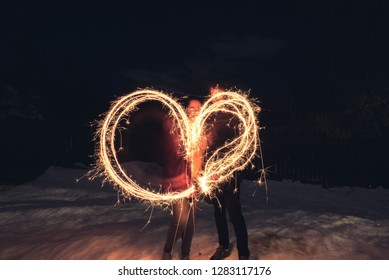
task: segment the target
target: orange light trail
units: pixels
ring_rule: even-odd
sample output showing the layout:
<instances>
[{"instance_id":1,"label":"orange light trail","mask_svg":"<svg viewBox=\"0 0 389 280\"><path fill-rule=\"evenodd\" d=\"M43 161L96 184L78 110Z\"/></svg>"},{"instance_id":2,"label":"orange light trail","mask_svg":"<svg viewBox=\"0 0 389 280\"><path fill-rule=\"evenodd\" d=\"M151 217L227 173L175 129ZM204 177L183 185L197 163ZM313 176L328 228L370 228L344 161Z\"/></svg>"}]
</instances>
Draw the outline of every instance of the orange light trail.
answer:
<instances>
[{"instance_id":1,"label":"orange light trail","mask_svg":"<svg viewBox=\"0 0 389 280\"><path fill-rule=\"evenodd\" d=\"M123 197L130 198L134 197L140 200L156 205L167 204L175 200L195 195L211 195L213 191L219 184L228 180L232 177L234 172L245 169L256 155L260 146L258 121L256 116L260 109L255 103L249 100L247 94L239 91L225 91L214 94L205 102L195 120L190 121L185 110L176 99L159 91L148 89L142 89L121 97L114 102L104 118L99 124L95 138L98 142L96 153L96 168L89 174L92 179L97 176L102 177L113 185ZM189 160L198 150L210 127L208 120L214 115L220 113L226 113L239 121L237 136L209 155L196 182L181 192L157 193L153 191L148 187L141 186L124 171L119 162L115 145L115 140L120 122L127 119L136 110L138 105L150 101L158 101L167 109L171 118L175 121L180 137L181 148L184 152L184 156ZM264 171L263 167L260 172L262 177Z\"/></svg>"}]
</instances>

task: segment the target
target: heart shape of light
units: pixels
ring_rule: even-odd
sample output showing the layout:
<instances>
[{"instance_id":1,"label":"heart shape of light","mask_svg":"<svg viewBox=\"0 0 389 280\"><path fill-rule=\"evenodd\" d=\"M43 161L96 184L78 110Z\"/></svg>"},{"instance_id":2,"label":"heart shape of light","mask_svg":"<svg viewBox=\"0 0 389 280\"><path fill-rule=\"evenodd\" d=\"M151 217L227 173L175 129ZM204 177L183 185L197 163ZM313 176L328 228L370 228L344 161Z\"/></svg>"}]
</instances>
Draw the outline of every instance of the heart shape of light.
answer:
<instances>
[{"instance_id":1,"label":"heart shape of light","mask_svg":"<svg viewBox=\"0 0 389 280\"><path fill-rule=\"evenodd\" d=\"M210 195L217 186L230 179L235 171L242 170L248 165L256 154L259 143L257 114L259 107L249 100L245 93L233 91L225 91L212 95L203 105L195 121L190 121L184 108L172 97L159 91L148 89L142 89L121 97L112 104L111 108L100 123L96 135L98 142L96 154L97 158L95 173L103 177L115 186L122 196L130 198L132 197L155 204L166 203L193 195L193 193ZM193 184L181 192L155 193L148 188L140 185L127 174L119 163L115 143L116 133L120 122L136 110L138 105L149 101L157 101L167 108L171 118L174 119L181 139L182 150L185 151L185 155L189 160L198 147L210 126L207 120L219 113L227 114L239 121L236 137L215 150L212 154L208 155L202 171L197 183L197 191Z\"/></svg>"}]
</instances>

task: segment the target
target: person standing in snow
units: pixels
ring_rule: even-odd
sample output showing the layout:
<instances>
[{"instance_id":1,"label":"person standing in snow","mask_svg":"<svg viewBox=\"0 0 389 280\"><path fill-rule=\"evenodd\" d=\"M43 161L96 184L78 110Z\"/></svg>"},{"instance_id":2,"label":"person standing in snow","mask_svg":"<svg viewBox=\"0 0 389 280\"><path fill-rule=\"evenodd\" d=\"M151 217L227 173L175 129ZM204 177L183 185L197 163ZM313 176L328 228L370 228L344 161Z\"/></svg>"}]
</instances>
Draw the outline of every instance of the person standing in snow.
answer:
<instances>
[{"instance_id":1,"label":"person standing in snow","mask_svg":"<svg viewBox=\"0 0 389 280\"><path fill-rule=\"evenodd\" d=\"M179 150L179 137L174 129L172 131L173 125L169 119L164 125L165 135L169 135L166 140L167 147L165 158L166 162L165 171L166 190L171 191L182 191L188 188L197 177L202 167L203 161L203 154L206 147L206 142L202 142L199 148L192 157L191 162L187 161ZM163 251L162 260L171 260L173 248L178 238L182 238L181 255L181 259L186 260L190 259L190 250L194 232L195 217L195 210L196 204L194 198L190 197L180 199L172 203L172 210L173 214L172 221L169 227L167 236ZM200 101L195 99L190 99L187 108L189 118L192 122L196 118L202 105Z\"/></svg>"},{"instance_id":2,"label":"person standing in snow","mask_svg":"<svg viewBox=\"0 0 389 280\"><path fill-rule=\"evenodd\" d=\"M250 253L248 246L248 235L246 223L241 209L240 196L240 185L242 180L242 176L239 176L236 172L235 176L228 181L218 186L215 196L211 201L214 207L214 214L218 237L219 245L210 259L213 260L221 260L226 258L231 255L231 251L226 213L228 212L230 221L233 225L237 243L238 254L240 260L244 260L249 259ZM237 121L231 117L231 115L224 113L218 113L212 123L211 136L212 142L210 145L210 151L213 151L222 146L226 141L235 137L238 129ZM221 91L218 86L211 89L211 96ZM218 100L214 100L216 103Z\"/></svg>"}]
</instances>

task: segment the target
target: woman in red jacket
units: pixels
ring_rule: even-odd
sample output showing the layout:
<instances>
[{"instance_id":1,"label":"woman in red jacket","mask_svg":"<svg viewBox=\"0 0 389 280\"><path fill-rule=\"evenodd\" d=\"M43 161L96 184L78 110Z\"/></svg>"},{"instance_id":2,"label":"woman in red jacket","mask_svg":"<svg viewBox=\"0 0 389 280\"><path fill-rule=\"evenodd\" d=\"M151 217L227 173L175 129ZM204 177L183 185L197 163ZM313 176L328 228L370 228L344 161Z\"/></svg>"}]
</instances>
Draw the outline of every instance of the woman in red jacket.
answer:
<instances>
[{"instance_id":1,"label":"woman in red jacket","mask_svg":"<svg viewBox=\"0 0 389 280\"><path fill-rule=\"evenodd\" d=\"M202 155L205 148L202 144L200 148L193 156L190 163L185 159L179 147L179 137L173 128L173 124L171 120L167 120L164 125L165 137L165 176L165 189L169 191L181 191L190 187L192 180L197 177L202 167L203 159ZM194 214L196 205L193 198L189 197L178 200L172 203L173 218L169 228L163 252L162 259L167 260L172 259L172 251L176 241L180 238L182 239L181 255L181 259L188 260L190 255L190 250L194 232ZM200 101L191 98L188 104L187 110L189 119L192 121L196 118L202 105Z\"/></svg>"}]
</instances>

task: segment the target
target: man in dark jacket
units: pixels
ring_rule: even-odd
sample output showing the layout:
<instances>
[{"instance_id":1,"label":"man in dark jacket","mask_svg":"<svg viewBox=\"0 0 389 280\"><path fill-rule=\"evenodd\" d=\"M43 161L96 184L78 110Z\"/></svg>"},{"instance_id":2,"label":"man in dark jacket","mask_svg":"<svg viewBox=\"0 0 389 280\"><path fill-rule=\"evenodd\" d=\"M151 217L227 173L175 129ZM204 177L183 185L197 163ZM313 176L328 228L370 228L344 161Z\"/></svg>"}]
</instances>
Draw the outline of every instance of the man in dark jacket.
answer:
<instances>
[{"instance_id":1,"label":"man in dark jacket","mask_svg":"<svg viewBox=\"0 0 389 280\"><path fill-rule=\"evenodd\" d=\"M215 252L210 259L213 260L220 260L224 259L230 255L231 251L226 213L228 212L230 222L233 224L236 238L239 257L242 260L249 259L250 253L248 246L248 236L246 223L241 211L240 194L240 184L242 180L241 176L236 175L228 181L220 185L217 190L215 196L212 200L212 204L214 205L214 214L218 235L219 245ZM231 115L224 113L218 113L212 121L211 126L211 135L212 141L209 148L210 153L223 146L225 142L231 140L239 133L237 120L233 119ZM211 96L221 91L217 88L213 88L211 91Z\"/></svg>"}]
</instances>

